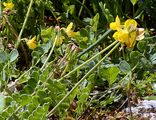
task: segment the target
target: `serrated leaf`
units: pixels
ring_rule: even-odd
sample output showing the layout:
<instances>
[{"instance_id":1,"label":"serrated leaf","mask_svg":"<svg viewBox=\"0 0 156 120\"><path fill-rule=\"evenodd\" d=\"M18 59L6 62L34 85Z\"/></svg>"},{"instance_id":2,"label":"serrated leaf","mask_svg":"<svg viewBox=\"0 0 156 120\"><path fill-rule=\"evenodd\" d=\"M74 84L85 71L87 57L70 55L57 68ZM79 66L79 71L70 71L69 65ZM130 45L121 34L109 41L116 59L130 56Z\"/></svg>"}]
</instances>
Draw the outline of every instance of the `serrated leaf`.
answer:
<instances>
[{"instance_id":1,"label":"serrated leaf","mask_svg":"<svg viewBox=\"0 0 156 120\"><path fill-rule=\"evenodd\" d=\"M12 62L16 60L18 58L19 54L17 50L18 49L13 49L10 53L10 62Z\"/></svg>"}]
</instances>

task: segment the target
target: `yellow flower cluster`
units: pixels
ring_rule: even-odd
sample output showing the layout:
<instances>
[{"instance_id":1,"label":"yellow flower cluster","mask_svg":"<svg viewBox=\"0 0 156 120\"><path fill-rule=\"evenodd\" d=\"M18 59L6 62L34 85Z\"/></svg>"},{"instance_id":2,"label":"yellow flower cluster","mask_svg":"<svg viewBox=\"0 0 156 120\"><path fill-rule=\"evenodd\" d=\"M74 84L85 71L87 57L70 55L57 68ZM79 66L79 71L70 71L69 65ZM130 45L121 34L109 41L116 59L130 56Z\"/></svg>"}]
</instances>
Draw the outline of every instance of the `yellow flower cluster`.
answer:
<instances>
[{"instance_id":1,"label":"yellow flower cluster","mask_svg":"<svg viewBox=\"0 0 156 120\"><path fill-rule=\"evenodd\" d=\"M14 6L15 5L11 2L5 3L7 2L3 2L3 6L5 7L4 10L8 9L12 10Z\"/></svg>"},{"instance_id":2,"label":"yellow flower cluster","mask_svg":"<svg viewBox=\"0 0 156 120\"><path fill-rule=\"evenodd\" d=\"M79 36L79 32L75 32L72 30L73 26L73 25L72 21L67 27L68 28L63 28L63 29L67 35L68 37L73 38L77 36L78 34ZM66 38L63 36L56 36L55 41L56 39L56 46L58 46L62 44L64 39Z\"/></svg>"},{"instance_id":3,"label":"yellow flower cluster","mask_svg":"<svg viewBox=\"0 0 156 120\"><path fill-rule=\"evenodd\" d=\"M79 32L75 32L72 30L73 26L73 23L71 23L66 27L68 28L63 28L67 35L69 37L73 38L79 34ZM26 43L30 50L31 48L32 50L36 48L37 46L36 37L35 35L32 39L28 40L26 40ZM61 35L59 36L58 34L55 38L56 44L56 46L58 46L62 44L64 39L65 39L65 37Z\"/></svg>"},{"instance_id":4,"label":"yellow flower cluster","mask_svg":"<svg viewBox=\"0 0 156 120\"><path fill-rule=\"evenodd\" d=\"M133 19L129 19L124 22L124 24L121 24L120 21L119 17L117 16L115 20L115 22L110 23L110 29L115 30L117 31L113 34L113 38L116 40L121 42L122 43L127 44L125 45L129 48L134 46L136 42L136 40L140 40L144 38L144 28L137 28L137 22Z\"/></svg>"}]
</instances>

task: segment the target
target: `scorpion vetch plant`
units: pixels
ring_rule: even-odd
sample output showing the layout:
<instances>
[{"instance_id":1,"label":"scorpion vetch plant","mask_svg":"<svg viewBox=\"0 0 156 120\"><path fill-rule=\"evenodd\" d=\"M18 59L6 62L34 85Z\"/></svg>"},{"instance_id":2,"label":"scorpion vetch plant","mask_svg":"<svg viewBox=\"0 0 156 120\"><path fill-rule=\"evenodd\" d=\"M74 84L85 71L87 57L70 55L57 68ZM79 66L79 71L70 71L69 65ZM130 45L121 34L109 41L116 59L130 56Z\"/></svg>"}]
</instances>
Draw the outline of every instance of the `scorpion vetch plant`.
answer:
<instances>
[{"instance_id":1,"label":"scorpion vetch plant","mask_svg":"<svg viewBox=\"0 0 156 120\"><path fill-rule=\"evenodd\" d=\"M155 0L121 0L115 1L101 0L97 1L93 0L70 0L62 1L40 0L31 0L27 1L23 0L1 0L0 3L0 120L41 120L56 119L60 120L75 119L84 119L88 120L97 118L98 119L106 119L105 116L109 119L131 119L129 118L139 119L139 116L134 116L131 109L132 105L131 103L136 104L138 99L151 99L155 98L155 69L156 59L155 28L156 30L155 22L156 18L155 15L156 11ZM124 113L120 114L123 108L128 106L130 114Z\"/></svg>"}]
</instances>

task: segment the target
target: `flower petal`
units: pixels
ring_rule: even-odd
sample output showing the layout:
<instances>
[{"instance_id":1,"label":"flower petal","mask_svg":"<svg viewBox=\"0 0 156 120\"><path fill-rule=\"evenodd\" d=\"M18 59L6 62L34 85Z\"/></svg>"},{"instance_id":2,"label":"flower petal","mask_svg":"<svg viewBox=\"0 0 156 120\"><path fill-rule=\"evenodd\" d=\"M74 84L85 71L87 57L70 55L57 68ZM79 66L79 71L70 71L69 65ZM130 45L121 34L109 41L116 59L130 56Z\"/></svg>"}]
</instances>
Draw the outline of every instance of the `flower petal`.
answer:
<instances>
[{"instance_id":1,"label":"flower petal","mask_svg":"<svg viewBox=\"0 0 156 120\"><path fill-rule=\"evenodd\" d=\"M14 5L12 2L7 2L9 3L3 2L3 6L6 8L3 9L11 9L9 10L13 9Z\"/></svg>"},{"instance_id":2,"label":"flower petal","mask_svg":"<svg viewBox=\"0 0 156 120\"><path fill-rule=\"evenodd\" d=\"M118 16L117 16L115 20L115 22L110 23L110 29L114 30L118 30L122 29L122 25L120 24L120 20Z\"/></svg>"},{"instance_id":3,"label":"flower petal","mask_svg":"<svg viewBox=\"0 0 156 120\"><path fill-rule=\"evenodd\" d=\"M119 29L118 28L118 24L115 23L117 22L113 22L111 23L110 24L110 29L115 30Z\"/></svg>"},{"instance_id":4,"label":"flower petal","mask_svg":"<svg viewBox=\"0 0 156 120\"><path fill-rule=\"evenodd\" d=\"M61 45L63 41L65 38L64 36L56 36L55 41L56 39L56 46L57 46Z\"/></svg>"},{"instance_id":5,"label":"flower petal","mask_svg":"<svg viewBox=\"0 0 156 120\"><path fill-rule=\"evenodd\" d=\"M119 26L120 24L120 20L117 14L115 21Z\"/></svg>"},{"instance_id":6,"label":"flower petal","mask_svg":"<svg viewBox=\"0 0 156 120\"><path fill-rule=\"evenodd\" d=\"M127 28L129 32L130 32L136 29L137 25L137 22L133 19L129 19L125 21L124 27L126 30Z\"/></svg>"},{"instance_id":7,"label":"flower petal","mask_svg":"<svg viewBox=\"0 0 156 120\"><path fill-rule=\"evenodd\" d=\"M71 30L73 26L73 25L72 21L67 27L66 30L67 32Z\"/></svg>"},{"instance_id":8,"label":"flower petal","mask_svg":"<svg viewBox=\"0 0 156 120\"><path fill-rule=\"evenodd\" d=\"M34 37L26 42L26 43L30 50L31 48L32 50L36 48L37 46L36 42L35 39L36 41L36 36L34 36Z\"/></svg>"},{"instance_id":9,"label":"flower petal","mask_svg":"<svg viewBox=\"0 0 156 120\"><path fill-rule=\"evenodd\" d=\"M137 35L136 40L140 40L144 39L144 32L145 34L144 28L137 28Z\"/></svg>"}]
</instances>

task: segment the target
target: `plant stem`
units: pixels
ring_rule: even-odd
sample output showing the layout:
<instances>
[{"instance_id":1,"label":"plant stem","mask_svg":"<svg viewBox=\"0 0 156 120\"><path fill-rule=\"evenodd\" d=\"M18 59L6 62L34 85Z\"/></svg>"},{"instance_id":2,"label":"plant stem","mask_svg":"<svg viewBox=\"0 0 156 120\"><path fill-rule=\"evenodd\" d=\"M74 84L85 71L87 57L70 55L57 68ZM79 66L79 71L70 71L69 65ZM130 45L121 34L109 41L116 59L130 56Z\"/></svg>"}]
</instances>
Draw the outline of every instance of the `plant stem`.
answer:
<instances>
[{"instance_id":1,"label":"plant stem","mask_svg":"<svg viewBox=\"0 0 156 120\"><path fill-rule=\"evenodd\" d=\"M80 10L79 9L78 17L80 17L82 11L84 6L85 0L83 0Z\"/></svg>"},{"instance_id":2,"label":"plant stem","mask_svg":"<svg viewBox=\"0 0 156 120\"><path fill-rule=\"evenodd\" d=\"M2 19L2 8L1 10L2 7L1 0L0 1L0 19Z\"/></svg>"},{"instance_id":3,"label":"plant stem","mask_svg":"<svg viewBox=\"0 0 156 120\"><path fill-rule=\"evenodd\" d=\"M48 56L40 70L42 71L43 69L46 65L49 59L52 54L56 44L56 40L58 39L55 39L52 47ZM59 37L59 33L58 31L58 35Z\"/></svg>"},{"instance_id":4,"label":"plant stem","mask_svg":"<svg viewBox=\"0 0 156 120\"><path fill-rule=\"evenodd\" d=\"M132 72L130 75L130 78L128 82L127 91L128 105L131 119L133 119L132 109L131 108L130 95L131 82L132 78Z\"/></svg>"},{"instance_id":5,"label":"plant stem","mask_svg":"<svg viewBox=\"0 0 156 120\"><path fill-rule=\"evenodd\" d=\"M99 55L106 51L116 44L117 42L118 41L114 41L114 42L101 51L95 55L91 58L86 61L77 67L73 70L69 72L69 73L57 80L57 81L61 81L65 78L73 73L82 67L86 64L90 62Z\"/></svg>"},{"instance_id":6,"label":"plant stem","mask_svg":"<svg viewBox=\"0 0 156 120\"><path fill-rule=\"evenodd\" d=\"M151 39L156 38L156 34L155 36L147 37L143 38L146 40L147 40Z\"/></svg>"},{"instance_id":7,"label":"plant stem","mask_svg":"<svg viewBox=\"0 0 156 120\"><path fill-rule=\"evenodd\" d=\"M30 12L33 2L33 0L31 0L29 6L26 16L25 20L24 21L23 25L18 37L16 45L16 47L17 49L21 41L21 37L23 33L24 29L26 25L26 23L28 19Z\"/></svg>"},{"instance_id":8,"label":"plant stem","mask_svg":"<svg viewBox=\"0 0 156 120\"><path fill-rule=\"evenodd\" d=\"M98 40L86 49L81 53L78 55L78 59L80 57L87 52L93 48L101 42L112 30L110 30L110 29L106 31Z\"/></svg>"},{"instance_id":9,"label":"plant stem","mask_svg":"<svg viewBox=\"0 0 156 120\"><path fill-rule=\"evenodd\" d=\"M5 20L10 30L14 35L16 38L17 39L18 38L18 34L17 33L10 22L9 21L7 16L3 16L3 17Z\"/></svg>"},{"instance_id":10,"label":"plant stem","mask_svg":"<svg viewBox=\"0 0 156 120\"><path fill-rule=\"evenodd\" d=\"M93 16L90 10L83 4L78 0L75 0L75 1L85 8L88 13L90 16L90 17L94 17Z\"/></svg>"},{"instance_id":11,"label":"plant stem","mask_svg":"<svg viewBox=\"0 0 156 120\"><path fill-rule=\"evenodd\" d=\"M101 63L102 62L117 48L120 44L121 43L117 43L103 58L89 71L88 70L88 74L87 72L85 76L83 76L83 77L80 81L76 83L74 87L70 90L60 102L47 114L47 116L51 116L54 111L59 107L66 98L68 98L73 91L86 79L86 76L87 78L89 74L90 75Z\"/></svg>"}]
</instances>

